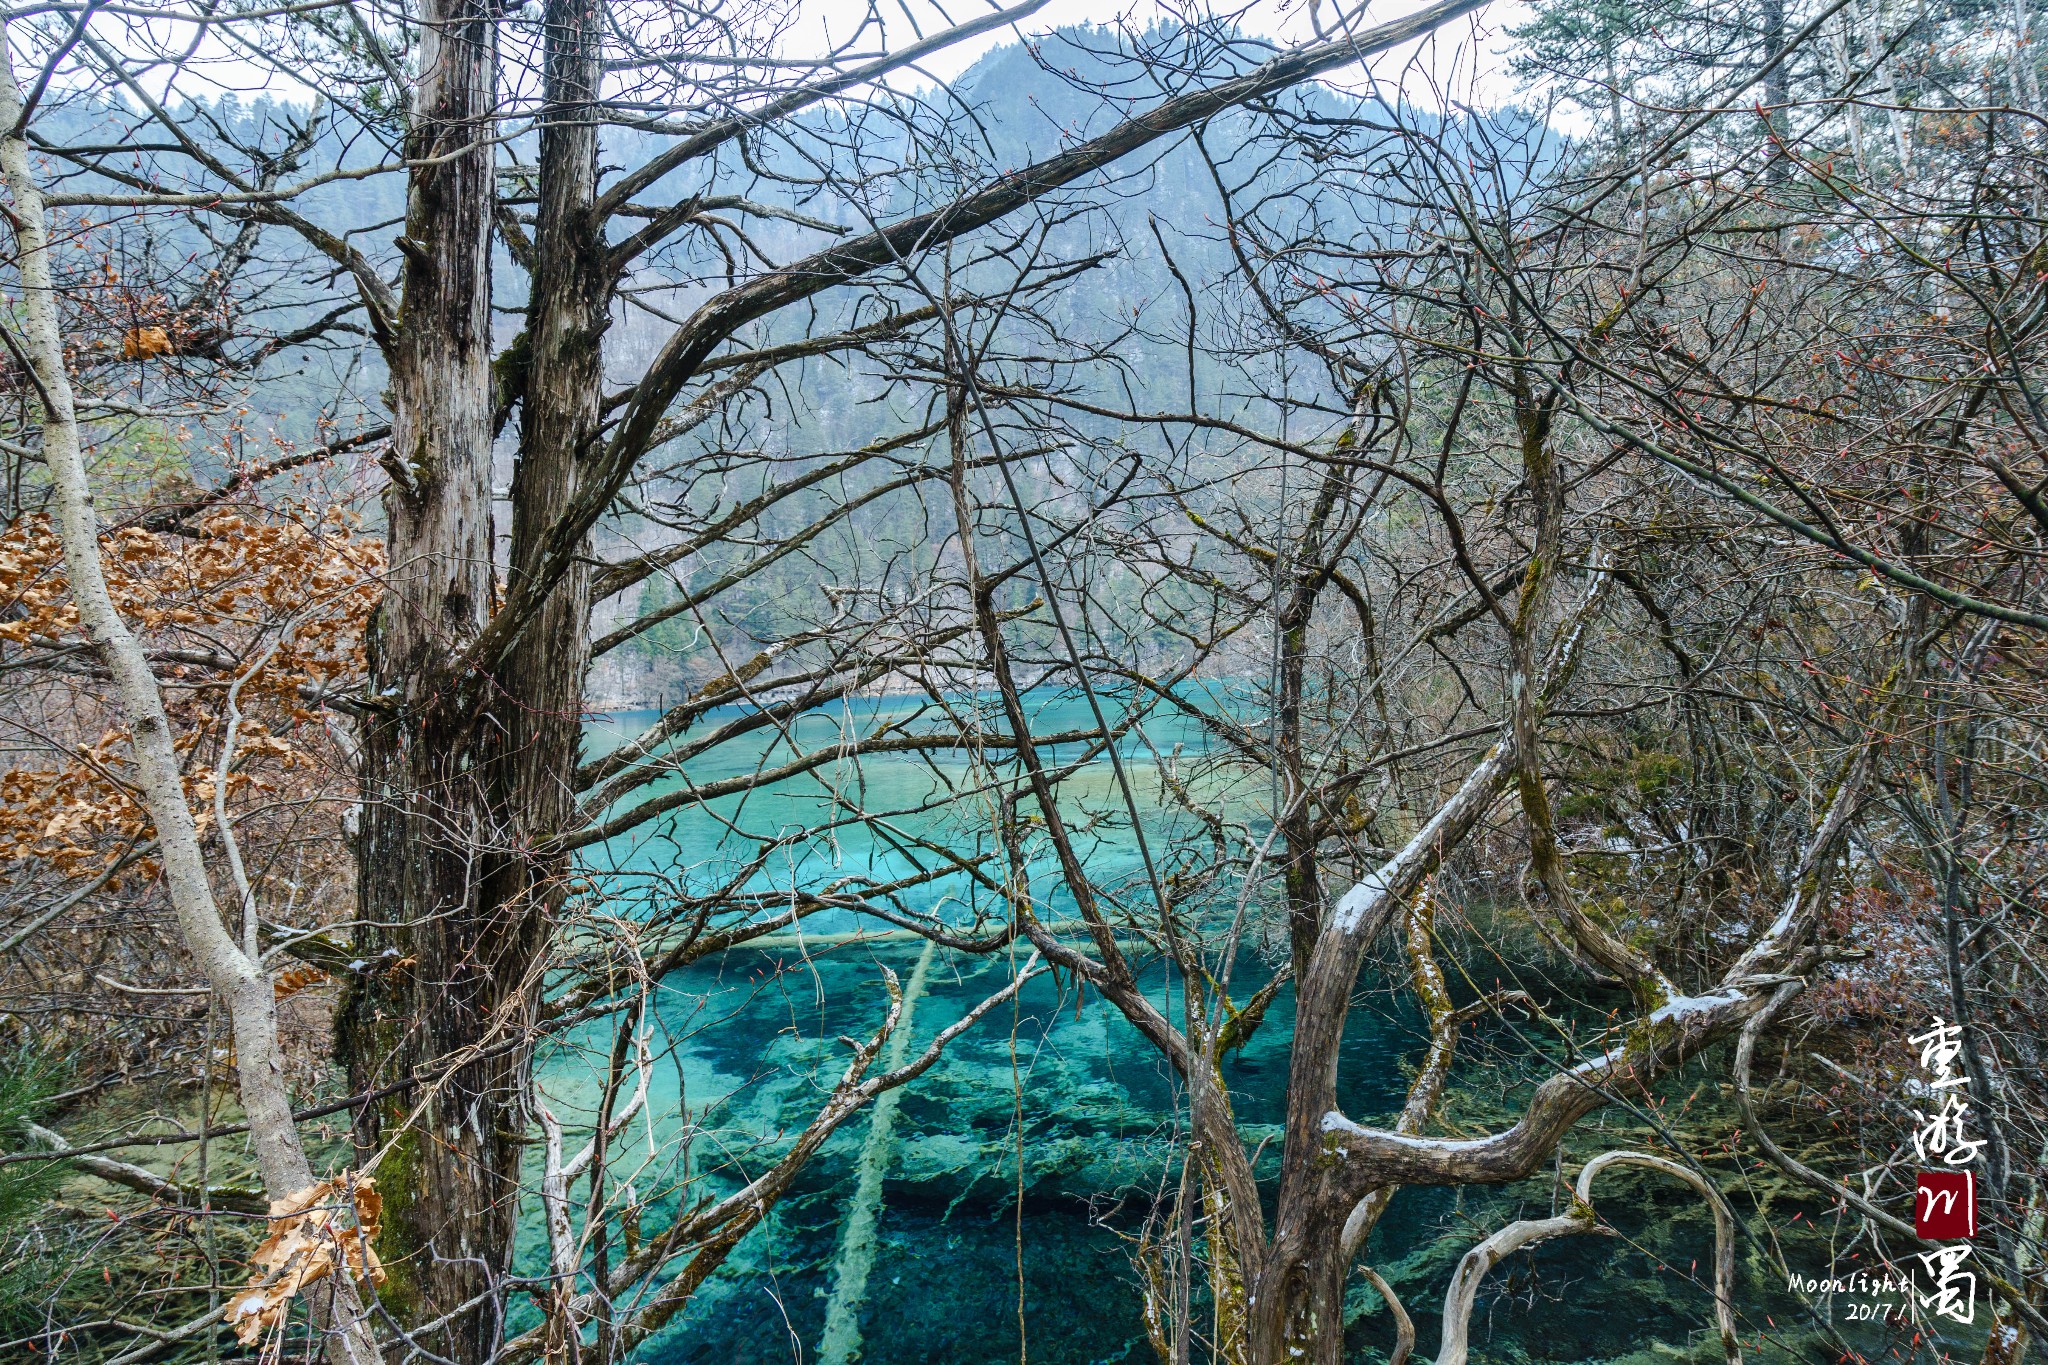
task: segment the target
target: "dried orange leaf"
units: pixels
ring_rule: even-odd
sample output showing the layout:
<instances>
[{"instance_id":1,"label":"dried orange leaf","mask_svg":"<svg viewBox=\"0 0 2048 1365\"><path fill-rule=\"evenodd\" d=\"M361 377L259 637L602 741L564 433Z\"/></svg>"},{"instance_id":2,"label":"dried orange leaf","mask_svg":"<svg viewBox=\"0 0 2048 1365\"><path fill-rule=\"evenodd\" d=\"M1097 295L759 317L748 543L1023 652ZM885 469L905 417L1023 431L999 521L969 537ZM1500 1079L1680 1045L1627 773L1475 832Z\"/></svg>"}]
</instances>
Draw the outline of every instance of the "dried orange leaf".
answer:
<instances>
[{"instance_id":1,"label":"dried orange leaf","mask_svg":"<svg viewBox=\"0 0 2048 1365\"><path fill-rule=\"evenodd\" d=\"M154 326L144 326L130 329L123 338L123 356L128 359L140 359L171 354L174 348L165 328Z\"/></svg>"},{"instance_id":2,"label":"dried orange leaf","mask_svg":"<svg viewBox=\"0 0 2048 1365\"><path fill-rule=\"evenodd\" d=\"M345 1173L271 1203L269 1234L250 1256L252 1275L249 1287L229 1306L228 1317L240 1342L251 1346L283 1322L291 1302L305 1287L334 1273L339 1263L353 1278L380 1285L386 1276L370 1244L380 1229L382 1199L370 1177L353 1179Z\"/></svg>"}]
</instances>

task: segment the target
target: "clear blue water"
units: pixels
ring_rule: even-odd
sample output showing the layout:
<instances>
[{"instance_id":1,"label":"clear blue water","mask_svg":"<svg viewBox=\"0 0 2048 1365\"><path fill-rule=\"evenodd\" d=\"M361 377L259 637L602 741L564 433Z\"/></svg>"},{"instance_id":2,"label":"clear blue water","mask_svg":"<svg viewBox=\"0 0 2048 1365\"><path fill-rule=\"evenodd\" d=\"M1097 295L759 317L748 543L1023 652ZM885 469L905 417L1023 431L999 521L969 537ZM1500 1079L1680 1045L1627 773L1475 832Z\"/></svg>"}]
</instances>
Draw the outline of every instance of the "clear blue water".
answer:
<instances>
[{"instance_id":1,"label":"clear blue water","mask_svg":"<svg viewBox=\"0 0 2048 1365\"><path fill-rule=\"evenodd\" d=\"M1142 1325L1130 1242L1177 1168L1177 1092L1167 1069L1111 1008L1046 979L954 1042L933 1069L902 1092L882 1167L871 1269L847 1305L866 1362L1151 1361ZM650 1125L618 1140L610 1170L644 1200L647 1232L667 1224L678 1199L694 1202L762 1169L815 1110L845 1062L838 1036L871 1033L884 1011L883 968L910 981L923 943L905 937L845 943L857 917L835 910L808 919L802 929L671 974L658 995ZM966 855L989 851L988 816L961 754L935 753L840 763L770 789L684 809L593 858L625 905L682 884L696 891L731 882L764 841L818 826L846 800L899 811L886 838L854 823L780 847L744 884L754 891L903 876L933 860L913 840L939 841ZM1711 1224L1691 1193L1622 1176L1600 1208L1626 1235L1541 1246L1495 1273L1475 1318L1474 1359L1484 1361L1719 1360L1701 1266L1711 1255ZM657 1365L817 1361L870 1122L864 1114L835 1135L788 1196L641 1355ZM1549 1177L1500 1190L1403 1190L1367 1250L1416 1318L1421 1356L1433 1351L1442 1296L1456 1260L1477 1239L1518 1214L1549 1212ZM1368 971L1344 1046L1343 1103L1361 1121L1392 1116L1422 1044L1412 1006ZM1770 1250L1802 1236L1783 1193L1769 1210L1749 1212L1740 1300L1768 1358L1834 1360L1839 1353L1809 1339ZM1227 1067L1245 1133L1274 1171L1284 1095L1289 1002L1283 993L1266 1027ZM915 1049L1006 980L1021 956L937 953L908 1027ZM911 703L890 700L803 721L785 738L744 740L688 765L688 780L701 785L830 741L841 728L903 719ZM1470 1067L1496 1087L1454 1092L1452 1115L1497 1115L1516 1102L1527 1043L1510 1031L1482 1025L1467 1054L1511 1065ZM542 1059L543 1090L568 1121L595 1093L610 1035L573 1037ZM1201 734L1182 723L1154 726L1122 746L1137 791L1156 803L1158 756L1198 752ZM1108 885L1135 881L1140 865L1125 822L1100 819L1087 838L1090 865ZM905 905L961 923L996 912L963 876L919 887ZM1353 1358L1381 1360L1393 1341L1387 1313L1361 1284L1351 1299ZM1075 816L1117 811L1107 764L1098 761L1067 784ZM1565 1170L1599 1150L1640 1141L1617 1114L1573 1138ZM654 717L614 715L592 727L591 749L604 750ZM1087 724L1077 700L1039 698L1044 729ZM1062 902L1049 867L1033 884L1055 918ZM521 1264L538 1271L543 1252L530 1214ZM1697 1075L1674 1083L1675 1103L1713 1093ZM1147 820L1161 848L1175 824L1155 803ZM1247 958L1234 989L1248 995L1263 968ZM1250 778L1244 793L1215 792L1251 804L1264 794ZM1858 1340L1881 1358L1884 1341Z\"/></svg>"}]
</instances>

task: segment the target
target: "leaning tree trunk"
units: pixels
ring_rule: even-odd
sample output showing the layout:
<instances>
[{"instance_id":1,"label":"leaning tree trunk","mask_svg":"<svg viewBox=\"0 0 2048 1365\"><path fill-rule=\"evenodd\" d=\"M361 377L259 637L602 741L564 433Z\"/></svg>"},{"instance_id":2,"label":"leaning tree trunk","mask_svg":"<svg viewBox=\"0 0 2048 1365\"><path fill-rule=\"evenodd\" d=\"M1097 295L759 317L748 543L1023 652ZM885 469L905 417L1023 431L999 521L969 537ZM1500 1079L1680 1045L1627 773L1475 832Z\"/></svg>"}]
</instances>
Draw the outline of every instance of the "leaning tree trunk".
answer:
<instances>
[{"instance_id":1,"label":"leaning tree trunk","mask_svg":"<svg viewBox=\"0 0 2048 1365\"><path fill-rule=\"evenodd\" d=\"M103 571L98 520L70 376L51 265L51 239L43 196L32 166L24 100L14 72L7 23L0 18L0 156L0 181L9 191L21 295L22 353L43 413L40 453L49 472L66 573L78 618L95 658L112 676L128 726L136 790L154 828L163 880L184 944L226 1006L235 1048L234 1068L253 1153L272 1204L306 1192L317 1181L294 1120L284 1077L271 975L257 947L254 900L246 894L238 943L215 899L168 712L144 647L119 612ZM369 1365L376 1346L349 1277L340 1274L307 1296L332 1365ZM232 729L219 768L233 758ZM232 846L233 831L224 824L218 835Z\"/></svg>"}]
</instances>

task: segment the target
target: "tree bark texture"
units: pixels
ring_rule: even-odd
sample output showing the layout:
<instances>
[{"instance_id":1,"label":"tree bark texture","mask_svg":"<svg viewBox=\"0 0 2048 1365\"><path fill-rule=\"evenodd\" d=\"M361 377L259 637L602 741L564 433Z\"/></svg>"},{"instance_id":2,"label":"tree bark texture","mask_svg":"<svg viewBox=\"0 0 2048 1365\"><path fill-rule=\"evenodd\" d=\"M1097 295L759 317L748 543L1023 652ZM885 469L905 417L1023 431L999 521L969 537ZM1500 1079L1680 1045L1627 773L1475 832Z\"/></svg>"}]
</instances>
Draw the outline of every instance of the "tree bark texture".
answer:
<instances>
[{"instance_id":1,"label":"tree bark texture","mask_svg":"<svg viewBox=\"0 0 2048 1365\"><path fill-rule=\"evenodd\" d=\"M491 292L497 10L493 0L427 0L420 10L420 63L406 151L410 160L402 314L390 348L393 445L385 498L390 576L370 637L371 719L363 728L362 813L357 838L360 954L368 967L349 1000L342 1041L354 1087L373 1092L411 1078L425 1082L358 1110L355 1139L366 1162L374 1153L386 1204L380 1249L390 1273L383 1301L402 1325L445 1319L420 1345L459 1362L485 1359L499 1335L494 1287L508 1268L516 1216L521 1048L499 1046L525 1027L540 916L506 884L523 878L521 805L504 780L514 737L495 722L496 680L473 676L460 661L493 612Z\"/></svg>"}]
</instances>

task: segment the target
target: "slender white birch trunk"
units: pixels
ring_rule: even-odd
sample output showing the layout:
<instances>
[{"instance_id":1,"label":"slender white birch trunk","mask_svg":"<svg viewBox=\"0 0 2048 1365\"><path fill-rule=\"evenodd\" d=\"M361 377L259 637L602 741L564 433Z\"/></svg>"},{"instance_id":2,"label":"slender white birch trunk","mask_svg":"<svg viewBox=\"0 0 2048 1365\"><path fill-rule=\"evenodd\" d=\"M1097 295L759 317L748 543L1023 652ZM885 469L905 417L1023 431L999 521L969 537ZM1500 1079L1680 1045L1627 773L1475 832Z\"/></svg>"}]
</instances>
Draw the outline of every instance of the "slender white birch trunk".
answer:
<instances>
[{"instance_id":1,"label":"slender white birch trunk","mask_svg":"<svg viewBox=\"0 0 2048 1365\"><path fill-rule=\"evenodd\" d=\"M294 1122L281 1066L273 985L252 939L245 949L224 924L208 878L197 826L187 799L162 693L140 642L122 619L110 594L99 553L99 526L85 462L53 282L46 214L22 121L23 95L15 71L7 17L0 14L0 176L9 191L21 296L21 344L43 412L42 456L51 476L65 569L82 628L96 657L113 677L130 732L137 787L155 828L164 881L185 944L229 1009L240 1095L265 1190L276 1201L316 1183ZM377 1355L350 1290L337 1286L350 1311L335 1314L347 1324L330 1335L330 1359L369 1362Z\"/></svg>"}]
</instances>

